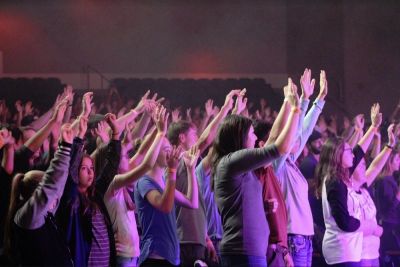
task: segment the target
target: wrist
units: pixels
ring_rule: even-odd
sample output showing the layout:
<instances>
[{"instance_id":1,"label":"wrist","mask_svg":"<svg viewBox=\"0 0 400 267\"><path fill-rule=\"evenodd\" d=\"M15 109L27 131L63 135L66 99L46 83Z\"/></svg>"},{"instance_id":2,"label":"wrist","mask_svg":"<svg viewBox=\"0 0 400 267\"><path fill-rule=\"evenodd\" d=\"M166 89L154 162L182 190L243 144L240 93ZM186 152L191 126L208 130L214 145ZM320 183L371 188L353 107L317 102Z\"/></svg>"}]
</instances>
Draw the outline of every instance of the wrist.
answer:
<instances>
[{"instance_id":1,"label":"wrist","mask_svg":"<svg viewBox=\"0 0 400 267\"><path fill-rule=\"evenodd\" d=\"M302 100L309 100L309 96L306 96L302 94L300 98Z\"/></svg>"},{"instance_id":2,"label":"wrist","mask_svg":"<svg viewBox=\"0 0 400 267\"><path fill-rule=\"evenodd\" d=\"M389 143L385 145L385 147L391 150L393 150L394 146L393 144L389 144Z\"/></svg>"},{"instance_id":3,"label":"wrist","mask_svg":"<svg viewBox=\"0 0 400 267\"><path fill-rule=\"evenodd\" d=\"M291 108L291 112L294 113L300 113L301 110L300 109L298 106L292 106Z\"/></svg>"}]
</instances>

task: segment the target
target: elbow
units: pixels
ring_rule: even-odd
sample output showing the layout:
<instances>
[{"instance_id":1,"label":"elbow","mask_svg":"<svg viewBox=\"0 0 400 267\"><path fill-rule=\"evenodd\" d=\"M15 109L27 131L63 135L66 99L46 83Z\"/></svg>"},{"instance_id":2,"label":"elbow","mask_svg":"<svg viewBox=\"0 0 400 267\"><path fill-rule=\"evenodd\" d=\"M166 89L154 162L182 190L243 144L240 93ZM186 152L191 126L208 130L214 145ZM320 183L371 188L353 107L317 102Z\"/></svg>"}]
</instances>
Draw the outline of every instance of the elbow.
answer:
<instances>
[{"instance_id":1,"label":"elbow","mask_svg":"<svg viewBox=\"0 0 400 267\"><path fill-rule=\"evenodd\" d=\"M281 143L280 144L278 143L275 144L276 146L280 156L287 154L290 152L289 146L287 144Z\"/></svg>"},{"instance_id":2,"label":"elbow","mask_svg":"<svg viewBox=\"0 0 400 267\"><path fill-rule=\"evenodd\" d=\"M168 206L170 205L163 205L165 206L161 206L159 210L163 213L168 214L171 212L172 212L173 206L174 205Z\"/></svg>"},{"instance_id":3,"label":"elbow","mask_svg":"<svg viewBox=\"0 0 400 267\"><path fill-rule=\"evenodd\" d=\"M194 201L196 202L192 202L190 205L190 209L198 209L198 201Z\"/></svg>"}]
</instances>

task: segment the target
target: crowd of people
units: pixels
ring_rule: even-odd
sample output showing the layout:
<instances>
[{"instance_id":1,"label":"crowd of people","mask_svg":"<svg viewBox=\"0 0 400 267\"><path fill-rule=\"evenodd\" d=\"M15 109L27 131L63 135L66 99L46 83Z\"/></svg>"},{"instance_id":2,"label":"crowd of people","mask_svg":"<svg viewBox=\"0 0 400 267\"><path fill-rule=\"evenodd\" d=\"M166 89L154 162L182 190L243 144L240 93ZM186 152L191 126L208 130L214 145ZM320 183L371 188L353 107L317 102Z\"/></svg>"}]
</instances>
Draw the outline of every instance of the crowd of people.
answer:
<instances>
[{"instance_id":1,"label":"crowd of people","mask_svg":"<svg viewBox=\"0 0 400 267\"><path fill-rule=\"evenodd\" d=\"M397 142L400 135L400 125L385 123L378 103L372 104L370 117L359 114L352 120L345 118L341 128L335 116L327 118L321 115L328 92L328 82L324 71L320 72L318 91L310 69L305 69L298 84L290 78L284 87L281 109L275 113L262 98L258 110L248 108L247 89L234 89L227 94L223 105L217 107L212 99L206 101L203 112L200 108L187 109L184 116L179 108L171 109L168 99L148 92L134 105L134 101L123 102L116 89L111 89L104 103L95 103L95 95L90 91L77 98L71 86L66 86L50 110L41 113L31 101L24 103L18 101L10 108L6 99L0 102L0 137L1 157L0 176L1 264L13 266L157 266L312 266L316 257L324 259L313 265L346 266L400 266L400 153Z\"/></svg>"}]
</instances>

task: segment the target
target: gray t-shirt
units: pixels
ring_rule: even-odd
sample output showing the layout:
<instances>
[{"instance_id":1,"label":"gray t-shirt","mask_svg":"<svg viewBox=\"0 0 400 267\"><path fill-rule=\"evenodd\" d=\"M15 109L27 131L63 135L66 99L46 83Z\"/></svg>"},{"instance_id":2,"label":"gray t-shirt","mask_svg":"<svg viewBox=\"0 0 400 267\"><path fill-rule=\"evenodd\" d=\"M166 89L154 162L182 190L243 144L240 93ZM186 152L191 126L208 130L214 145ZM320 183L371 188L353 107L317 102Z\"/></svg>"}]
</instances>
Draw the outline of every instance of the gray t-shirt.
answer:
<instances>
[{"instance_id":1,"label":"gray t-shirt","mask_svg":"<svg viewBox=\"0 0 400 267\"><path fill-rule=\"evenodd\" d=\"M199 205L198 209L191 209L183 207L177 205L176 208L177 233L181 244L200 244L206 246L207 225L206 220L204 201L200 189L199 192ZM178 166L177 170L176 189L185 194L187 193L188 182L187 171L183 159L181 159Z\"/></svg>"},{"instance_id":2,"label":"gray t-shirt","mask_svg":"<svg viewBox=\"0 0 400 267\"><path fill-rule=\"evenodd\" d=\"M229 154L220 159L215 174L215 195L217 204L222 218L223 230L223 236L220 249L222 255L245 255L265 257L267 250L269 234L269 229L264 210L261 183L252 171L263 166L278 157L279 153L275 145L271 145L263 148L247 149L240 150Z\"/></svg>"}]
</instances>

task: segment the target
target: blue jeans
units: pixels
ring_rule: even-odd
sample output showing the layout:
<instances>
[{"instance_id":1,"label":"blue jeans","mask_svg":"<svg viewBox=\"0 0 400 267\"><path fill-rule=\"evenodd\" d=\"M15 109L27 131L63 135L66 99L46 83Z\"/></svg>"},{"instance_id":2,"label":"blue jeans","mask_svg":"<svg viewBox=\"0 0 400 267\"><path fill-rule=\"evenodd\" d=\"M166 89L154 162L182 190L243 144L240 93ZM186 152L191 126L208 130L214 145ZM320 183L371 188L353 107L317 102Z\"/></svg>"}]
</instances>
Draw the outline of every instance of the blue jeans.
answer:
<instances>
[{"instance_id":1,"label":"blue jeans","mask_svg":"<svg viewBox=\"0 0 400 267\"><path fill-rule=\"evenodd\" d=\"M234 255L236 256L230 255L221 255L222 267L267 267L267 262L266 257L251 256L245 255Z\"/></svg>"},{"instance_id":2,"label":"blue jeans","mask_svg":"<svg viewBox=\"0 0 400 267\"><path fill-rule=\"evenodd\" d=\"M289 251L291 255L293 260L294 266L309 267L311 267L312 261L312 255L313 251L312 242L312 236L308 236L298 235L289 234L288 237L288 241Z\"/></svg>"},{"instance_id":3,"label":"blue jeans","mask_svg":"<svg viewBox=\"0 0 400 267\"><path fill-rule=\"evenodd\" d=\"M138 258L136 257L127 257L117 256L116 258L116 262L117 262L116 266L121 267L135 267L137 266Z\"/></svg>"}]
</instances>

